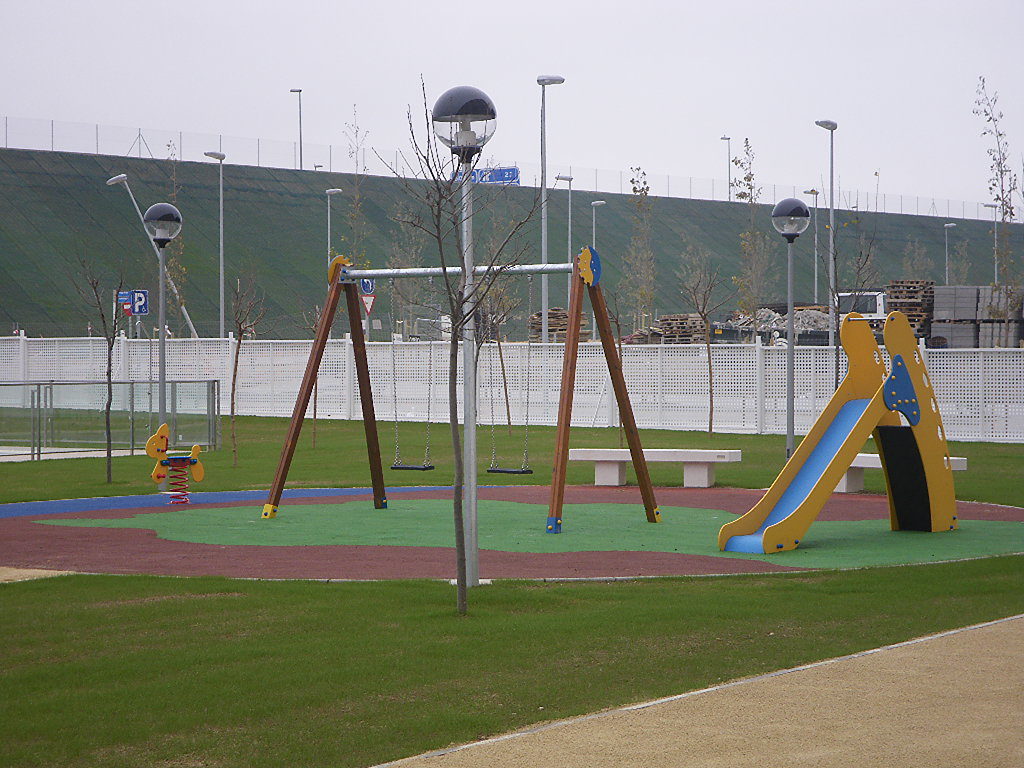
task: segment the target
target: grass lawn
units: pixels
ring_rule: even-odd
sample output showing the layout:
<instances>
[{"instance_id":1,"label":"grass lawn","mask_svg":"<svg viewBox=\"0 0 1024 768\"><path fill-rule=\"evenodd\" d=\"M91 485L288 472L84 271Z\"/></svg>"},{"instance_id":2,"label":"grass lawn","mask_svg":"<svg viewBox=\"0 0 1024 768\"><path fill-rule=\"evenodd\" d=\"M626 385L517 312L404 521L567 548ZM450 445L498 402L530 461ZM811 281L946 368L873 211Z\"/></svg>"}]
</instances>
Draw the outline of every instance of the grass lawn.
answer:
<instances>
[{"instance_id":1,"label":"grass lawn","mask_svg":"<svg viewBox=\"0 0 1024 768\"><path fill-rule=\"evenodd\" d=\"M79 576L0 585L0 764L7 766L204 766L368 765L549 720L658 697L1024 611L1024 557L1012 556L929 566L703 579L666 579L605 584L502 583L473 590L469 617L455 615L452 587L436 582L344 583L268 582L147 577Z\"/></svg>"},{"instance_id":2,"label":"grass lawn","mask_svg":"<svg viewBox=\"0 0 1024 768\"><path fill-rule=\"evenodd\" d=\"M0 503L21 501L148 493L155 489L149 478L153 462L146 456L114 458L114 484L105 483L104 459L70 459L0 464ZM289 487L364 487L370 485L361 421L319 421L316 448L311 447L311 422L306 423L289 476ZM233 467L230 447L202 455L207 477L195 490L267 489L273 478L287 426L287 418L240 417L237 422L239 441L238 467ZM739 448L743 451L743 462L721 465L717 470L718 485L755 488L768 487L784 463L784 436L723 434L661 430L641 430L645 447ZM1024 444L950 443L951 454L968 457L968 471L954 474L958 499L1024 505ZM446 424L431 425L431 460L438 468L432 472L405 472L388 470L394 456L392 423L379 424L386 485L450 485L452 473L451 449ZM529 438L531 463L536 473L527 476L485 475L490 456L490 428L481 426L479 433L480 482L549 484L553 453L554 427L531 427ZM573 447L617 447L620 439L616 428L579 428L572 430ZM403 460L410 463L421 461L425 439L425 424L404 422L400 427ZM518 466L522 455L522 428L514 428L511 438L502 427L495 430L499 465ZM654 485L681 485L681 466L652 463L650 469ZM593 464L569 462L568 480L572 485L593 483ZM884 493L884 483L880 470L866 473L866 490ZM228 430L225 418L224 435L227 442Z\"/></svg>"}]
</instances>

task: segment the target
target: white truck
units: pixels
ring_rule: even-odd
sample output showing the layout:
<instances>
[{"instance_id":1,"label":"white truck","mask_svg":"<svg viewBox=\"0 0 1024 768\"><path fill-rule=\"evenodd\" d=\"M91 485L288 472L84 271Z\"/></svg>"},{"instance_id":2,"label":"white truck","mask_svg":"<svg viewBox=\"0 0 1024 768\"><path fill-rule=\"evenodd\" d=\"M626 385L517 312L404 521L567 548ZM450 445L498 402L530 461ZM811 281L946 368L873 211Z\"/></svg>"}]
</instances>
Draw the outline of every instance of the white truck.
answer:
<instances>
[{"instance_id":1,"label":"white truck","mask_svg":"<svg viewBox=\"0 0 1024 768\"><path fill-rule=\"evenodd\" d=\"M888 313L885 293L873 291L838 293L839 312L842 317L851 312L857 312L870 321L883 323Z\"/></svg>"}]
</instances>

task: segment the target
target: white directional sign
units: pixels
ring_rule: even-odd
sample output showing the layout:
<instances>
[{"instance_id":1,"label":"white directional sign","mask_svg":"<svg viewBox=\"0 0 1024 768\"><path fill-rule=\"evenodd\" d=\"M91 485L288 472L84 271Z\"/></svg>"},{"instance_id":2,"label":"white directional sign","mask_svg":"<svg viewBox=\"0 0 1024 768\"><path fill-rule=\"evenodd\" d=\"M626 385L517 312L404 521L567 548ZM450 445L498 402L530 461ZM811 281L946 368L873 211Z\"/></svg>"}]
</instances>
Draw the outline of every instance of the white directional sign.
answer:
<instances>
[{"instance_id":1,"label":"white directional sign","mask_svg":"<svg viewBox=\"0 0 1024 768\"><path fill-rule=\"evenodd\" d=\"M365 294L360 297L364 306L367 316L369 316L375 300L375 294Z\"/></svg>"}]
</instances>

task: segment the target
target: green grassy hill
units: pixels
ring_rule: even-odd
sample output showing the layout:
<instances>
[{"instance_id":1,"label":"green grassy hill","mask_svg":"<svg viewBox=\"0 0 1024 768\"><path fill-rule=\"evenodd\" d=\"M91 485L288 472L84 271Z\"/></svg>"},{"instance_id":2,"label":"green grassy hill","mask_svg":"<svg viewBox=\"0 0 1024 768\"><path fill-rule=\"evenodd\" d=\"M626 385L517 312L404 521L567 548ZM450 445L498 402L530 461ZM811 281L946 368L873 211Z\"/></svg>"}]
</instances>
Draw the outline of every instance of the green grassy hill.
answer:
<instances>
[{"instance_id":1,"label":"green grassy hill","mask_svg":"<svg viewBox=\"0 0 1024 768\"><path fill-rule=\"evenodd\" d=\"M90 317L75 288L81 257L109 275L125 260L128 288L149 288L155 305L156 263L127 195L118 187L105 186L106 178L126 172L141 207L172 197L172 185L185 221L181 261L187 273L178 281L200 335L217 334L218 175L216 162L209 164L42 151L0 150L0 320L6 333L17 324L30 335L83 335ZM325 281L326 223L326 188L339 187L345 191L333 199L334 246L345 253L346 216L357 179L350 174L225 165L225 252L228 282L252 269L268 299L270 324L264 336L309 337L302 313L322 301ZM677 256L689 242L709 249L719 259L723 275L735 275L739 264L739 235L750 223L747 204L652 198L652 240L657 259L658 289L654 307L659 313L686 311L677 289ZM874 238L881 282L902 276L942 280L944 219L912 215L862 214L859 224L849 212L836 213L840 257L853 246L858 231ZM598 240L605 267L605 289L613 292L622 277L621 260L631 237L632 196L578 192L573 195L574 249L590 241L591 201L601 198L608 202L598 211ZM398 226L389 218L407 196L401 182L391 178L362 177L361 185L366 223L365 251L372 266L385 266L399 239ZM985 284L991 277L991 222L959 221L950 244L966 238L970 244L972 283ZM487 210L487 190L480 190L482 214L474 230L479 263L483 261L492 220L533 205L536 189L509 189L509 204ZM549 260L565 260L567 192L552 192L549 204ZM809 234L798 241L797 300L811 301L812 239ZM927 275L901 275L904 248L910 238L922 243L933 266ZM779 265L765 303L784 300L785 250L775 233ZM524 262L540 261L539 213L526 228ZM565 305L565 280L551 277L551 305ZM387 292L381 289L375 316L387 322ZM770 232L769 205L756 211L757 225ZM1012 225L1012 239L1019 254L1024 225ZM825 250L827 212L819 214L821 248ZM821 269L820 299L825 301L824 273ZM437 264L427 249L423 263Z\"/></svg>"}]
</instances>

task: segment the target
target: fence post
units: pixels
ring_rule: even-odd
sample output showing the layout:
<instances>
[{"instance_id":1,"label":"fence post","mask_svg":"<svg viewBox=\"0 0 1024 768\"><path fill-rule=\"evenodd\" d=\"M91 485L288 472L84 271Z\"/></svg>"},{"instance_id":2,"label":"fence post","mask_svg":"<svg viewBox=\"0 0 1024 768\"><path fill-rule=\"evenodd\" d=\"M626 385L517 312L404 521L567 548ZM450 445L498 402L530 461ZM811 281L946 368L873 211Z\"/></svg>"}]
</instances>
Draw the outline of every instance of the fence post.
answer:
<instances>
[{"instance_id":1,"label":"fence post","mask_svg":"<svg viewBox=\"0 0 1024 768\"><path fill-rule=\"evenodd\" d=\"M755 336L754 346L755 354L755 365L756 381L755 385L756 431L757 434L764 434L765 426L764 418L765 412L765 351L761 341L760 336Z\"/></svg>"}]
</instances>

